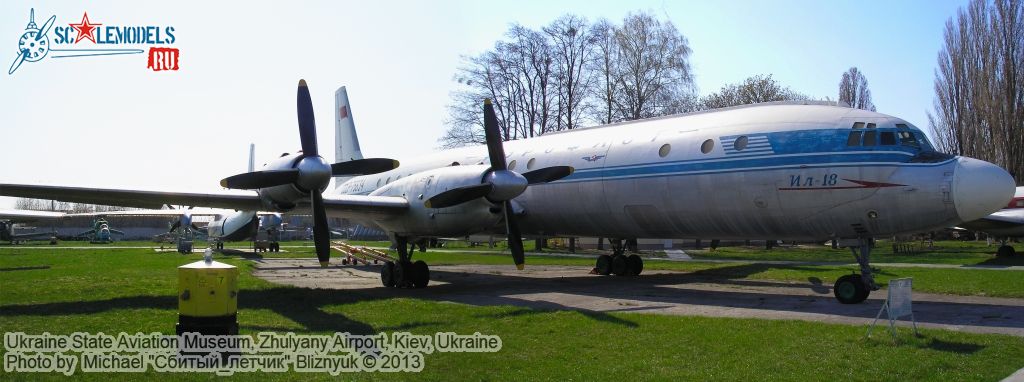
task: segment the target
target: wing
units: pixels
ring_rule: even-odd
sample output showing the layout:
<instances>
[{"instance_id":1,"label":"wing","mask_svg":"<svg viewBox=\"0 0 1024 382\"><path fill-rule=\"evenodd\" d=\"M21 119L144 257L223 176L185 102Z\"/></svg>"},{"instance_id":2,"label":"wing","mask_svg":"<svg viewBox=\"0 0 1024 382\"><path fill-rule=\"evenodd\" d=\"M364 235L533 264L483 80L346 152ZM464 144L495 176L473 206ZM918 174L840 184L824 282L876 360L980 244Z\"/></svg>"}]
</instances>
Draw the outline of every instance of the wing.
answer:
<instances>
[{"instance_id":1,"label":"wing","mask_svg":"<svg viewBox=\"0 0 1024 382\"><path fill-rule=\"evenodd\" d=\"M408 201L402 197L376 196L352 195L324 195L324 203L328 216L350 218L375 220L392 217L405 213L409 206ZM308 207L308 201L304 205Z\"/></svg>"},{"instance_id":2,"label":"wing","mask_svg":"<svg viewBox=\"0 0 1024 382\"><path fill-rule=\"evenodd\" d=\"M207 193L155 191L114 189L78 187L50 186L15 184L0 184L0 196L7 196L57 200L61 201L107 205L156 209L166 204L213 207L240 210L258 210L261 206L260 199L255 192L229 190Z\"/></svg>"},{"instance_id":3,"label":"wing","mask_svg":"<svg viewBox=\"0 0 1024 382\"><path fill-rule=\"evenodd\" d=\"M1024 209L1008 209L999 211L980 219L963 223L959 226L970 230L1011 235L1020 234L1024 234Z\"/></svg>"},{"instance_id":4,"label":"wing","mask_svg":"<svg viewBox=\"0 0 1024 382\"><path fill-rule=\"evenodd\" d=\"M179 217L184 214L187 213L194 217L197 216L216 216L231 213L227 210L215 210L207 208L201 209L148 209L134 210L116 211L94 212L67 214L66 217L94 217L105 216L109 217L114 216L145 217Z\"/></svg>"},{"instance_id":5,"label":"wing","mask_svg":"<svg viewBox=\"0 0 1024 382\"><path fill-rule=\"evenodd\" d=\"M0 196L7 196L57 200L61 201L156 209L166 204L210 207L237 210L258 211L262 209L262 202L256 192L228 190L206 193L132 190L78 187L51 186L16 184L0 184ZM377 219L391 217L405 212L408 208L408 203L405 198L397 197L350 195L324 195L325 208L330 216L363 219ZM300 204L300 209L309 209L309 202L305 201ZM126 211L125 215L131 215L131 211Z\"/></svg>"},{"instance_id":6,"label":"wing","mask_svg":"<svg viewBox=\"0 0 1024 382\"><path fill-rule=\"evenodd\" d=\"M16 210L0 210L0 220L7 220L15 222L25 222L48 221L57 220L65 217L65 213L44 211Z\"/></svg>"}]
</instances>

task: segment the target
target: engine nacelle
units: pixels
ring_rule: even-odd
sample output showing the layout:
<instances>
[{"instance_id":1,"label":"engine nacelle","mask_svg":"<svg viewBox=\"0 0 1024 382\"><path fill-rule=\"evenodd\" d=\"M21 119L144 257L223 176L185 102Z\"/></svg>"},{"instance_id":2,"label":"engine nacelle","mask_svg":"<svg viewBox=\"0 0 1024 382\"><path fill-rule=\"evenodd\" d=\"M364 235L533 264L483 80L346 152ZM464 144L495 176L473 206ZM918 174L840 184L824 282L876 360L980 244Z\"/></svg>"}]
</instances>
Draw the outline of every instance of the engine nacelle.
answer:
<instances>
[{"instance_id":1,"label":"engine nacelle","mask_svg":"<svg viewBox=\"0 0 1024 382\"><path fill-rule=\"evenodd\" d=\"M385 230L405 236L459 237L488 230L499 222L503 217L501 206L490 202L483 198L447 208L427 208L423 202L442 192L458 187L481 184L490 171L490 167L482 165L454 166L434 169L414 174L395 181L371 193L372 196L396 196L405 197L410 203L406 214L390 219L376 222Z\"/></svg>"},{"instance_id":2,"label":"engine nacelle","mask_svg":"<svg viewBox=\"0 0 1024 382\"><path fill-rule=\"evenodd\" d=\"M310 190L301 189L299 184L293 183L265 188L258 190L263 204L268 210L281 211L288 211L295 208L297 201L306 199L310 197ZM265 166L261 171L276 170L285 170L299 167L302 163L303 158L300 153L283 155ZM320 158L305 158L308 160L316 160ZM319 193L324 190L312 190Z\"/></svg>"}]
</instances>

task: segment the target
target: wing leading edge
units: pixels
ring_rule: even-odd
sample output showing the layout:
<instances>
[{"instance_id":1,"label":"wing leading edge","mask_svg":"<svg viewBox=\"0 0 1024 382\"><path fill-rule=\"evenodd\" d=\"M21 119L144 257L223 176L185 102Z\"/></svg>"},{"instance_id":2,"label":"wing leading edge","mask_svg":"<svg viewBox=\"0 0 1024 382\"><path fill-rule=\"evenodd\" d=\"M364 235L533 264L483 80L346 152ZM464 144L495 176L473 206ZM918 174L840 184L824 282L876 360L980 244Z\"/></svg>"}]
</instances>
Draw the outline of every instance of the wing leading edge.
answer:
<instances>
[{"instance_id":1,"label":"wing leading edge","mask_svg":"<svg viewBox=\"0 0 1024 382\"><path fill-rule=\"evenodd\" d=\"M264 210L260 197L255 192L230 190L205 193L133 190L15 184L0 184L0 196L22 197L118 206L156 209L166 204L208 207L255 211ZM404 212L408 207L408 202L402 197L393 197L350 195L324 195L324 204L328 214L335 217L378 218ZM308 208L307 201L304 206Z\"/></svg>"}]
</instances>

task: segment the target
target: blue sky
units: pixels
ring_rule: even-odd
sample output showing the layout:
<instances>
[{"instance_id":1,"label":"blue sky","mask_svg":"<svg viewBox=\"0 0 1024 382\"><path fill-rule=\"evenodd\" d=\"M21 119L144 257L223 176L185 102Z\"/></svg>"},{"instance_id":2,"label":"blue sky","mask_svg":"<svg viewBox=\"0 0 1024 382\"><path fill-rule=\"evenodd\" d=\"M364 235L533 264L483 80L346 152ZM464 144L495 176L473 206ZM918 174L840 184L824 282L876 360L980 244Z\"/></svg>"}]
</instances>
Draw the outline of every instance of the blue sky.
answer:
<instances>
[{"instance_id":1,"label":"blue sky","mask_svg":"<svg viewBox=\"0 0 1024 382\"><path fill-rule=\"evenodd\" d=\"M323 156L333 159L333 91L346 84L364 155L406 158L433 151L443 130L449 93L456 87L452 78L460 56L477 54L491 47L514 21L537 29L565 13L620 21L629 11L646 10L673 22L692 44L691 62L701 95L755 74L772 74L778 81L812 97L835 99L842 71L857 65L867 76L877 109L926 128L926 111L931 109L933 72L945 22L967 1L557 1L480 2L476 1L191 2L92 2L10 1L0 3L0 33L9 43L4 69L17 57L17 42L27 23L29 8L36 8L37 24L56 14L58 26L79 22L86 11L93 23L130 26L141 25L173 26L181 56L179 72L147 71L145 55L54 59L24 64L12 75L0 74L0 104L4 105L0 127L0 182L34 183L199 191L217 189L219 179L245 170L249 143L256 143L258 164L298 147L294 97L297 80L304 77L311 86ZM0 198L0 207L11 207L11 200Z\"/></svg>"}]
</instances>

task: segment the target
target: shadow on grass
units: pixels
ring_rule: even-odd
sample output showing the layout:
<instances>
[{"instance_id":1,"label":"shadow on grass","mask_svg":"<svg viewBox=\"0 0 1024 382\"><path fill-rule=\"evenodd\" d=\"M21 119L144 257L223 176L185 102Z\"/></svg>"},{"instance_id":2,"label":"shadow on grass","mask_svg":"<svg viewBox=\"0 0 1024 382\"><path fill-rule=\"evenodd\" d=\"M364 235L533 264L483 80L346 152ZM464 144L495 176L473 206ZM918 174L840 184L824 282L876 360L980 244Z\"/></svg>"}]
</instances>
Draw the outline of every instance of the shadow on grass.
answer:
<instances>
[{"instance_id":1,"label":"shadow on grass","mask_svg":"<svg viewBox=\"0 0 1024 382\"><path fill-rule=\"evenodd\" d=\"M985 348L984 346L976 344L941 340L936 338L930 338L928 342L921 347L933 350L969 355L967 354L973 354Z\"/></svg>"},{"instance_id":2,"label":"shadow on grass","mask_svg":"<svg viewBox=\"0 0 1024 382\"><path fill-rule=\"evenodd\" d=\"M566 310L566 307L556 304L550 303L550 306L544 307L521 308L508 312L476 315L475 318L493 318L497 319L524 316L546 314L561 310ZM597 311L576 308L572 310L594 320L633 328L640 326L634 322L626 320Z\"/></svg>"},{"instance_id":3,"label":"shadow on grass","mask_svg":"<svg viewBox=\"0 0 1024 382\"><path fill-rule=\"evenodd\" d=\"M34 266L16 267L4 268L0 268L0 272L22 271L31 270L41 270L50 269L51 267L47 265L48 266Z\"/></svg>"},{"instance_id":4,"label":"shadow on grass","mask_svg":"<svg viewBox=\"0 0 1024 382\"><path fill-rule=\"evenodd\" d=\"M348 305L363 301L388 300L404 296L401 290L384 290L385 294L373 293L342 293L336 290L289 287L275 287L273 288L252 290L244 289L240 292L239 305L243 308L238 312L243 316L247 309L272 311L298 324L308 331L321 332L346 332L363 335L375 334L381 331L408 330L419 327L443 325L444 322L411 321L392 326L378 327L352 319L345 314L324 310L331 306L341 306L341 311ZM0 317L25 316L57 316L93 314L118 310L153 309L176 310L177 306L177 296L131 296L113 298L104 300L64 302L0 306ZM636 327L635 323L617 318L600 312L582 310L582 314L595 320ZM523 314L544 313L566 307L554 303L537 310L523 309ZM278 330L283 328L244 324L240 327L255 330ZM504 304L514 305L517 301L509 298Z\"/></svg>"},{"instance_id":5,"label":"shadow on grass","mask_svg":"<svg viewBox=\"0 0 1024 382\"><path fill-rule=\"evenodd\" d=\"M220 250L219 254L226 257L238 257L252 260L263 259L263 255L259 253L250 251L234 249L229 249L225 248L227 249Z\"/></svg>"},{"instance_id":6,"label":"shadow on grass","mask_svg":"<svg viewBox=\"0 0 1024 382\"><path fill-rule=\"evenodd\" d=\"M1024 266L1024 255L1019 254L1013 257L993 257L982 262L975 264L977 266L1006 267L1011 266Z\"/></svg>"}]
</instances>

